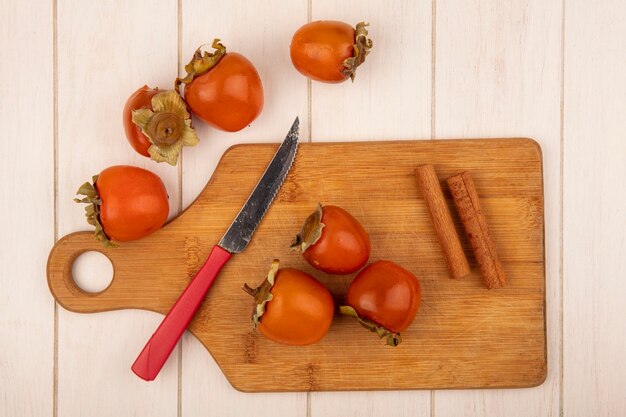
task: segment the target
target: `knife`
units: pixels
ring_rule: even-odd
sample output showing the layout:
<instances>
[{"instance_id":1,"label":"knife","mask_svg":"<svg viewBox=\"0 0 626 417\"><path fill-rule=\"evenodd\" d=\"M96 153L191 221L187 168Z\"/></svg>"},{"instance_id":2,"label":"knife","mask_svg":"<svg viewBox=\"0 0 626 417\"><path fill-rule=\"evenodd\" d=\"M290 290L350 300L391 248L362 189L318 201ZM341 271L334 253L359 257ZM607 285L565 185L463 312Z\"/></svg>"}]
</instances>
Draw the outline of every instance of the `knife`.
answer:
<instances>
[{"instance_id":1,"label":"knife","mask_svg":"<svg viewBox=\"0 0 626 417\"><path fill-rule=\"evenodd\" d=\"M136 375L147 381L154 380L198 309L208 290L223 267L233 254L242 252L245 248L281 186L291 167L298 147L298 136L299 120L297 116L286 137L267 167L264 173L238 214L218 244L214 246L208 258L170 310L139 355L131 368Z\"/></svg>"}]
</instances>

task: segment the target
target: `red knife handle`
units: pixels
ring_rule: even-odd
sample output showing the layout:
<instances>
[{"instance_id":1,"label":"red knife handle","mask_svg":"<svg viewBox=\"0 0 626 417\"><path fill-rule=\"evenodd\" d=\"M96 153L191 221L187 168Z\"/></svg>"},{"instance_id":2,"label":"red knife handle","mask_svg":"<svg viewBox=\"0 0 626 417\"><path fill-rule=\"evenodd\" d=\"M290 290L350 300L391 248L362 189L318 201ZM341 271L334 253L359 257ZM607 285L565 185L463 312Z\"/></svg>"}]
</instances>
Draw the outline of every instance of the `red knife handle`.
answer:
<instances>
[{"instance_id":1,"label":"red knife handle","mask_svg":"<svg viewBox=\"0 0 626 417\"><path fill-rule=\"evenodd\" d=\"M196 312L213 282L222 268L231 257L231 253L216 245L212 250L207 260L189 284L165 317L131 367L132 371L141 378L147 381L151 381L155 379Z\"/></svg>"}]
</instances>

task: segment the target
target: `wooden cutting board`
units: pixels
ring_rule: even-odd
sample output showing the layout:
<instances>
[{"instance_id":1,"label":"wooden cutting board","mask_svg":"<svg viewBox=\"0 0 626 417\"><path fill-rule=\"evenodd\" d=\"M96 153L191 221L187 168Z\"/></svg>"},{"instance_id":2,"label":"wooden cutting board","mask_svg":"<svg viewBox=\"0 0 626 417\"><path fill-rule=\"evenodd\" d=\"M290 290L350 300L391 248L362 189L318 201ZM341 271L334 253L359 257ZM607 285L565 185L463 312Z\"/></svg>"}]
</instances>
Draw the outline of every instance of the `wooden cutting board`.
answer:
<instances>
[{"instance_id":1,"label":"wooden cutting board","mask_svg":"<svg viewBox=\"0 0 626 417\"><path fill-rule=\"evenodd\" d=\"M212 355L232 385L241 391L368 390L458 388L529 387L543 383L547 373L546 350L544 241L542 158L540 146L530 139L493 139L483 140L411 141L343 143L301 143L295 164L246 251L232 258L216 281L189 328ZM371 260L388 259L404 266L420 278L423 302L414 323L403 333L403 342L393 349L349 318L337 317L323 341L307 347L288 347L271 342L253 331L249 317L252 299L241 290L243 283L260 284L274 258L280 258L282 265L304 269L328 286L338 301L343 297L353 276L332 276L314 270L297 254L289 251L289 242L318 202L342 206L360 220L369 233L372 245ZM114 249L104 249L87 231L64 236L51 251L47 269L49 288L58 302L68 310L85 313L134 308L166 313L234 218L277 148L275 144L236 145L226 152L203 192L187 210L153 235ZM449 194L448 198L473 274L460 280L449 279L437 238L414 176L414 167L426 163L434 164L440 179L468 169L472 174L509 280L506 288L488 291L484 285ZM101 293L91 294L78 289L71 275L72 262L80 254L89 250L101 251L111 260L115 272L111 285Z\"/></svg>"}]
</instances>

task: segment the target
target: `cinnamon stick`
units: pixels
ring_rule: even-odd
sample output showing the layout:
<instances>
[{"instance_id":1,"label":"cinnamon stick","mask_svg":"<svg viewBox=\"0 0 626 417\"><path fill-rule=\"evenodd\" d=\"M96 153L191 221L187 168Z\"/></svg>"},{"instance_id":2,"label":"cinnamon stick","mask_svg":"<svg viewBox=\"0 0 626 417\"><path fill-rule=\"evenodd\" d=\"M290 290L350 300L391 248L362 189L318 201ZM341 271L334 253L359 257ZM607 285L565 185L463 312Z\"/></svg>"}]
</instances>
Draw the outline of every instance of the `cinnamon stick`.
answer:
<instances>
[{"instance_id":1,"label":"cinnamon stick","mask_svg":"<svg viewBox=\"0 0 626 417\"><path fill-rule=\"evenodd\" d=\"M481 208L477 192L472 178L468 171L447 178L447 181L454 201L469 238L470 243L480 268L485 283L488 289L497 288L502 287L506 282L506 278L503 267L498 257L495 243L492 238L483 212Z\"/></svg>"},{"instance_id":2,"label":"cinnamon stick","mask_svg":"<svg viewBox=\"0 0 626 417\"><path fill-rule=\"evenodd\" d=\"M438 239L443 250L451 278L457 279L465 276L470 273L470 268L466 258L457 233L447 204L434 168L432 165L421 165L415 171L418 184L433 222Z\"/></svg>"}]
</instances>

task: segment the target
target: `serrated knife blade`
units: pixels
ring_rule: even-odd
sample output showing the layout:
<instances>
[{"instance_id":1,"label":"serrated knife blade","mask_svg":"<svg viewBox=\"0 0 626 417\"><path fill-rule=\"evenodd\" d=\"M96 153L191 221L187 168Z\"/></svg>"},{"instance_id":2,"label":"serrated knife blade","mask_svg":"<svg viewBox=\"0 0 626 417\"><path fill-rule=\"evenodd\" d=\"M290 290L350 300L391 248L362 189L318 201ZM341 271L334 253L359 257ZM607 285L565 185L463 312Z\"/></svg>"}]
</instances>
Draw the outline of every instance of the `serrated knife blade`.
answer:
<instances>
[{"instance_id":1,"label":"serrated knife blade","mask_svg":"<svg viewBox=\"0 0 626 417\"><path fill-rule=\"evenodd\" d=\"M296 118L289 132L272 159L261 178L236 217L218 244L221 247L231 253L239 253L245 249L258 225L262 219L282 184L290 169L296 154L298 146L298 139L299 119Z\"/></svg>"},{"instance_id":2,"label":"serrated knife blade","mask_svg":"<svg viewBox=\"0 0 626 417\"><path fill-rule=\"evenodd\" d=\"M223 267L234 253L239 253L244 250L284 181L294 161L298 145L299 118L296 118L285 139L278 149L262 176L238 214L218 244L214 246L206 261L170 310L135 361L131 368L136 375L147 381L154 380L167 360L173 349L197 311L208 290Z\"/></svg>"}]
</instances>

